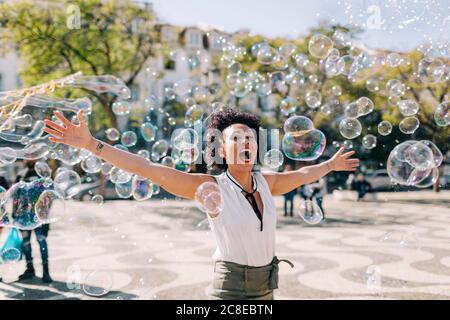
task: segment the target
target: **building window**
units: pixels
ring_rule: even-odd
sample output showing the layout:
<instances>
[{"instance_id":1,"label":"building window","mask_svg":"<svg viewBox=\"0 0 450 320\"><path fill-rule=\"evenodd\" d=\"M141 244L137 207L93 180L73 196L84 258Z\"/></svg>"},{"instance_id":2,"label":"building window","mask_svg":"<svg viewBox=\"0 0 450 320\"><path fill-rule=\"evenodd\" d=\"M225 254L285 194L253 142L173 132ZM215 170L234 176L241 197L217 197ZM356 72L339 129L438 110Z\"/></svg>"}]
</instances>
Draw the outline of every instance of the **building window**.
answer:
<instances>
[{"instance_id":1,"label":"building window","mask_svg":"<svg viewBox=\"0 0 450 320\"><path fill-rule=\"evenodd\" d=\"M189 32L189 44L193 47L199 47L201 42L201 38L199 33L195 32L191 32L190 34Z\"/></svg>"},{"instance_id":2,"label":"building window","mask_svg":"<svg viewBox=\"0 0 450 320\"><path fill-rule=\"evenodd\" d=\"M165 70L175 70L176 66L176 64L175 60L172 59L168 57L165 57L164 60L164 66Z\"/></svg>"}]
</instances>

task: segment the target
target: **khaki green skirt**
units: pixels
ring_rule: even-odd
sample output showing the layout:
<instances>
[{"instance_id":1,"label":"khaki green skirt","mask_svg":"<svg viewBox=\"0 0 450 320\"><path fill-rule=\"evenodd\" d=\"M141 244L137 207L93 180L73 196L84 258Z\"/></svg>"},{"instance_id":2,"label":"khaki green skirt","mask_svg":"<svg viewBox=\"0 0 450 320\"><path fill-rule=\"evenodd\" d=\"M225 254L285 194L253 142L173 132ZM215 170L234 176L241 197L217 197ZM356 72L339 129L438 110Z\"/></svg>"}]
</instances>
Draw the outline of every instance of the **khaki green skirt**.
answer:
<instances>
[{"instance_id":1,"label":"khaki green skirt","mask_svg":"<svg viewBox=\"0 0 450 320\"><path fill-rule=\"evenodd\" d=\"M275 256L269 265L258 267L242 265L236 263L224 261L216 261L215 265L213 282L210 291L210 299L229 300L270 300L274 299L273 290L278 288L278 264L281 262L287 262L291 267L295 267L289 260L280 260Z\"/></svg>"}]
</instances>

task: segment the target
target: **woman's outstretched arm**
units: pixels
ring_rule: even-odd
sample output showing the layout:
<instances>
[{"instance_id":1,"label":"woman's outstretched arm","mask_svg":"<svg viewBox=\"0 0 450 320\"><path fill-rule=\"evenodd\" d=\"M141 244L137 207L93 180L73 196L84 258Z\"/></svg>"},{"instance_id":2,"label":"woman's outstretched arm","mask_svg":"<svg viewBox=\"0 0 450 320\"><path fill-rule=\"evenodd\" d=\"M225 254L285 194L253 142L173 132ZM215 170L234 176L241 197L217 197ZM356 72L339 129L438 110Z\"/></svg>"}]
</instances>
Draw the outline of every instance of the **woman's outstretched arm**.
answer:
<instances>
[{"instance_id":1,"label":"woman's outstretched arm","mask_svg":"<svg viewBox=\"0 0 450 320\"><path fill-rule=\"evenodd\" d=\"M63 126L49 120L45 120L46 128L43 130L53 136L48 139L54 142L66 144L75 148L82 149L86 149L100 158L120 169L151 180L169 192L177 196L189 199L194 199L195 192L199 185L207 181L215 181L212 176L205 174L196 174L181 172L181 171L151 162L140 156L114 147L106 143L96 139L91 135L82 110L77 113L78 125L71 122L58 112L53 113L60 120Z\"/></svg>"},{"instance_id":2,"label":"woman's outstretched arm","mask_svg":"<svg viewBox=\"0 0 450 320\"><path fill-rule=\"evenodd\" d=\"M319 164L304 167L297 170L264 175L266 179L273 195L282 195L300 186L314 182L318 180L332 171L355 171L359 164L359 159L355 158L348 158L356 152L352 151L343 154L344 149L342 146L332 158Z\"/></svg>"}]
</instances>

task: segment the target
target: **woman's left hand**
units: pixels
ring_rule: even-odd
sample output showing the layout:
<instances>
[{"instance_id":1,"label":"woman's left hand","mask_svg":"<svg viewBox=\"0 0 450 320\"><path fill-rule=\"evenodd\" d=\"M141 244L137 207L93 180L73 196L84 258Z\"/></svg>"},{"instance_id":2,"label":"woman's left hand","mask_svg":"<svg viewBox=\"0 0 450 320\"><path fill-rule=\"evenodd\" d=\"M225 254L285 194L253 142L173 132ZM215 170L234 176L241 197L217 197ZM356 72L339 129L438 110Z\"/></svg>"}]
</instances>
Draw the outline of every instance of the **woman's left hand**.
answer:
<instances>
[{"instance_id":1,"label":"woman's left hand","mask_svg":"<svg viewBox=\"0 0 450 320\"><path fill-rule=\"evenodd\" d=\"M336 171L355 171L359 165L359 159L355 158L348 158L351 156L356 153L354 152L356 151L351 151L344 153L343 154L344 148L345 147L341 147L329 161L330 166L331 170Z\"/></svg>"}]
</instances>

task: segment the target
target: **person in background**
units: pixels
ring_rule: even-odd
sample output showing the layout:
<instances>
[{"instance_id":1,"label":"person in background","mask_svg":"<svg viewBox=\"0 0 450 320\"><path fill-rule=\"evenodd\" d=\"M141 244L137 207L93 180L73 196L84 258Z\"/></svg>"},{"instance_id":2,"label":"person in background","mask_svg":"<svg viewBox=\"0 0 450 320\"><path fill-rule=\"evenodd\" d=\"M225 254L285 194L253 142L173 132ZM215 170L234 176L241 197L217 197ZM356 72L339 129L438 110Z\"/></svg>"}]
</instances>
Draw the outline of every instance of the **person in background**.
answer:
<instances>
[{"instance_id":1,"label":"person in background","mask_svg":"<svg viewBox=\"0 0 450 320\"><path fill-rule=\"evenodd\" d=\"M324 196L327 192L327 187L326 180L323 176L323 178L319 179L319 181L310 185L310 186L313 190L312 197L314 197L317 203L323 214L323 220L325 220L325 212L322 205Z\"/></svg>"},{"instance_id":2,"label":"person in background","mask_svg":"<svg viewBox=\"0 0 450 320\"><path fill-rule=\"evenodd\" d=\"M9 184L7 180L2 176L0 176L0 187L5 188L3 189L8 190L9 188ZM0 237L2 232L2 227L0 227ZM0 276L0 281L1 283L2 279ZM0 208L0 210L3 210L3 208Z\"/></svg>"},{"instance_id":3,"label":"person in background","mask_svg":"<svg viewBox=\"0 0 450 320\"><path fill-rule=\"evenodd\" d=\"M43 268L43 273L42 282L49 283L53 281L50 275L49 271L47 238L49 230L49 224L44 224L34 229L35 235L39 244ZM33 261L31 243L31 235L34 230L21 230L23 240L22 245L22 251L26 259L26 269L23 274L19 276L19 280L26 280L35 277L35 270L33 265ZM25 160L26 169L17 177L16 182L22 181L29 182L39 179L39 175L35 172L34 166L36 161L32 160ZM38 199L43 190L39 186L40 184L36 186L39 190L28 190L28 196L32 198L28 201L36 202Z\"/></svg>"},{"instance_id":4,"label":"person in background","mask_svg":"<svg viewBox=\"0 0 450 320\"><path fill-rule=\"evenodd\" d=\"M355 179L355 175L352 173L351 172L348 176L347 181L346 179L346 184L347 190L352 190L353 188L354 183Z\"/></svg>"},{"instance_id":5,"label":"person in background","mask_svg":"<svg viewBox=\"0 0 450 320\"><path fill-rule=\"evenodd\" d=\"M357 191L358 195L357 201L359 201L364 198L365 194L373 191L371 184L366 180L364 175L363 173L359 173L356 180L354 181L353 185L353 189Z\"/></svg>"},{"instance_id":6,"label":"person in background","mask_svg":"<svg viewBox=\"0 0 450 320\"><path fill-rule=\"evenodd\" d=\"M295 189L292 190L284 194L284 216L288 216L288 210L289 212L289 216L292 217L293 217L294 198L296 194L297 190ZM292 171L293 169L292 165L290 164L286 164L285 169L285 171ZM288 208L288 202L290 205L289 211Z\"/></svg>"}]
</instances>

